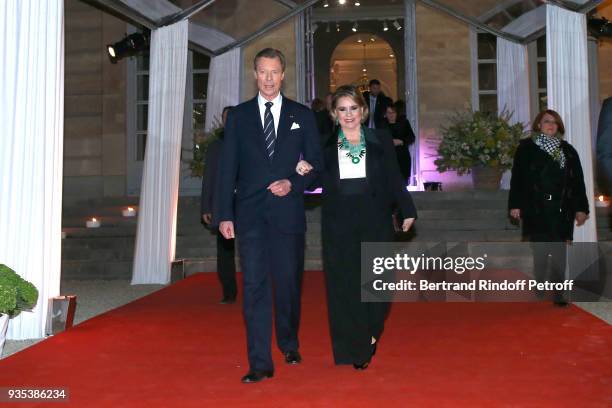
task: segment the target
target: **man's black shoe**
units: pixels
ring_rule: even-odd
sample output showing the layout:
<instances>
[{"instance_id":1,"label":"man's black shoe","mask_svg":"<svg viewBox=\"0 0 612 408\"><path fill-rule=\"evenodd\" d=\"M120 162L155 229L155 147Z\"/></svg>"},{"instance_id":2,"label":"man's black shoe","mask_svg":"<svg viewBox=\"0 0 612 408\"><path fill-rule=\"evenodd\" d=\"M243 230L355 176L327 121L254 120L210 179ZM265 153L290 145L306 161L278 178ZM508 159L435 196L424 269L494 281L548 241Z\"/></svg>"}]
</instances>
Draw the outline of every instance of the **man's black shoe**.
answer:
<instances>
[{"instance_id":1,"label":"man's black shoe","mask_svg":"<svg viewBox=\"0 0 612 408\"><path fill-rule=\"evenodd\" d=\"M291 364L299 364L302 360L301 356L298 351L289 351L285 353L285 359L286 363Z\"/></svg>"},{"instance_id":2,"label":"man's black shoe","mask_svg":"<svg viewBox=\"0 0 612 408\"><path fill-rule=\"evenodd\" d=\"M236 297L232 297L224 296L219 303L222 304L234 304L236 301Z\"/></svg>"},{"instance_id":3,"label":"man's black shoe","mask_svg":"<svg viewBox=\"0 0 612 408\"><path fill-rule=\"evenodd\" d=\"M273 371L271 370L258 371L254 370L256 371L249 371L246 375L242 377L241 382L244 383L254 383L259 382L266 378L272 378L273 376Z\"/></svg>"}]
</instances>

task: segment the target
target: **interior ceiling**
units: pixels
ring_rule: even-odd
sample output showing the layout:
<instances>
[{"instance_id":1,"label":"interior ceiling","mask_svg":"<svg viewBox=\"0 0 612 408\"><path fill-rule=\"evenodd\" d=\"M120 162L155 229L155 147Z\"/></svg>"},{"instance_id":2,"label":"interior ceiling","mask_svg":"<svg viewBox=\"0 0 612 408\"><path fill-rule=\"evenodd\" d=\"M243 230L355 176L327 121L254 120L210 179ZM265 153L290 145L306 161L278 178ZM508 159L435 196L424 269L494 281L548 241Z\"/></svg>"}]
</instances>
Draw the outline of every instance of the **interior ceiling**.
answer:
<instances>
[{"instance_id":1,"label":"interior ceiling","mask_svg":"<svg viewBox=\"0 0 612 408\"><path fill-rule=\"evenodd\" d=\"M364 44L365 46L365 56L367 60L388 60L393 53L392 49L386 41L375 35L367 34L355 34L355 35L348 37L339 44L332 55L332 61L341 60L354 60L363 61L364 57ZM360 43L357 41L359 40L363 41Z\"/></svg>"}]
</instances>

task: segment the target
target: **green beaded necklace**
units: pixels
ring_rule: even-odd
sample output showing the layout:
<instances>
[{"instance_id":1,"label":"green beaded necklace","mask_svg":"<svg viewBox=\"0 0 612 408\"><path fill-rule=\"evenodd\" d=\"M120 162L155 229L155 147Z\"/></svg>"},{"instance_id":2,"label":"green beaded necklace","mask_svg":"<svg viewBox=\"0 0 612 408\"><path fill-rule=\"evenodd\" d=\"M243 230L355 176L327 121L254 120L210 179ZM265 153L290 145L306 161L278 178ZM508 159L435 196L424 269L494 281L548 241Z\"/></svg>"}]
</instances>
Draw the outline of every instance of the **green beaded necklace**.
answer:
<instances>
[{"instance_id":1,"label":"green beaded necklace","mask_svg":"<svg viewBox=\"0 0 612 408\"><path fill-rule=\"evenodd\" d=\"M342 150L347 150L346 155L348 157L350 157L353 164L358 164L365 155L366 152L365 147L365 137L363 128L360 131L360 139L359 144L352 144L348 141L343 132L340 128L339 134L338 147Z\"/></svg>"}]
</instances>

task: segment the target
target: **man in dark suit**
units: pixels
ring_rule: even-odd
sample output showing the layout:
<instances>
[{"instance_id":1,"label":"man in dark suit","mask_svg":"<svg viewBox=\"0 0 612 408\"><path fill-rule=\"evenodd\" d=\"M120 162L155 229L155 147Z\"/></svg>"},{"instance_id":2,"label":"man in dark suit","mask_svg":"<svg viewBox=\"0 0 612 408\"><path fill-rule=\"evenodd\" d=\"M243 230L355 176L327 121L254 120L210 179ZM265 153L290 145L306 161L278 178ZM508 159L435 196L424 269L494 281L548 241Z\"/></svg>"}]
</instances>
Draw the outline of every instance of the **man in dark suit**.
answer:
<instances>
[{"instance_id":1,"label":"man in dark suit","mask_svg":"<svg viewBox=\"0 0 612 408\"><path fill-rule=\"evenodd\" d=\"M612 193L612 97L609 97L603 102L599 117L597 137L597 153L598 167L603 173L603 184L607 194Z\"/></svg>"},{"instance_id":2,"label":"man in dark suit","mask_svg":"<svg viewBox=\"0 0 612 408\"><path fill-rule=\"evenodd\" d=\"M274 299L275 324L277 343L288 365L301 362L298 339L301 281L304 263L304 236L306 228L303 193L316 176L321 166L320 142L313 113L306 107L288 99L280 93L285 67L285 56L278 50L268 48L259 52L254 59L255 78L259 92L256 97L233 108L228 115L219 171L217 217L221 233L228 239L238 237L243 277L243 311L246 325L249 371L241 380L246 383L255 382L274 376L271 352L272 305ZM301 156L313 165L315 173L301 176L294 171Z\"/></svg>"},{"instance_id":3,"label":"man in dark suit","mask_svg":"<svg viewBox=\"0 0 612 408\"><path fill-rule=\"evenodd\" d=\"M222 286L223 296L220 302L222 304L234 304L237 294L236 272L235 261L235 250L234 239L225 239L219 230L215 227L217 237L216 241L217 261L216 261L218 277ZM219 161L224 133L222 129L218 139L210 143L206 152L206 167L202 182L201 209L201 215L203 223L207 225L211 225L216 182L218 174ZM224 127L225 125L228 112L232 107L228 106L223 109L222 116L222 121Z\"/></svg>"},{"instance_id":4,"label":"man in dark suit","mask_svg":"<svg viewBox=\"0 0 612 408\"><path fill-rule=\"evenodd\" d=\"M392 100L386 96L382 91L380 81L376 79L372 79L369 83L369 88L370 90L363 93L364 98L368 106L370 114L367 124L368 128L374 128L379 129L385 127L385 114L388 106L392 105Z\"/></svg>"}]
</instances>

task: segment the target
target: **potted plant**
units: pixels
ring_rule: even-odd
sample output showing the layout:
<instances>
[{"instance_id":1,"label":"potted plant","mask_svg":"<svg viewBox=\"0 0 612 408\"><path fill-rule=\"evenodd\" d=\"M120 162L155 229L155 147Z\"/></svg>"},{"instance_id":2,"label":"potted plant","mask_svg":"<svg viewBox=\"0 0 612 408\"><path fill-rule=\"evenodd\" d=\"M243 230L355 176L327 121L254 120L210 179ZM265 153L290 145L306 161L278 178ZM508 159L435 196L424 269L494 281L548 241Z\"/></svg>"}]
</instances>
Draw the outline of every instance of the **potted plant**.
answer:
<instances>
[{"instance_id":1,"label":"potted plant","mask_svg":"<svg viewBox=\"0 0 612 408\"><path fill-rule=\"evenodd\" d=\"M208 146L214 141L222 137L223 127L219 123L214 129L207 133L201 132L194 134L194 139L193 155L189 162L192 177L203 177L205 169L206 163L205 163Z\"/></svg>"},{"instance_id":2,"label":"potted plant","mask_svg":"<svg viewBox=\"0 0 612 408\"><path fill-rule=\"evenodd\" d=\"M478 189L498 189L502 173L512 167L513 157L519 142L525 133L525 127L523 123L510 124L511 114L505 111L499 115L491 113L466 111L455 113L450 119L449 124L441 129L442 140L438 148L438 157L435 161L438 171L443 172L450 170L456 170L459 175L471 172L473 179L474 187Z\"/></svg>"},{"instance_id":3,"label":"potted plant","mask_svg":"<svg viewBox=\"0 0 612 408\"><path fill-rule=\"evenodd\" d=\"M0 264L0 356L5 342L8 325L8 319L18 315L22 311L30 310L36 305L38 298L38 291L34 285L22 278L10 268L6 265Z\"/></svg>"}]
</instances>

